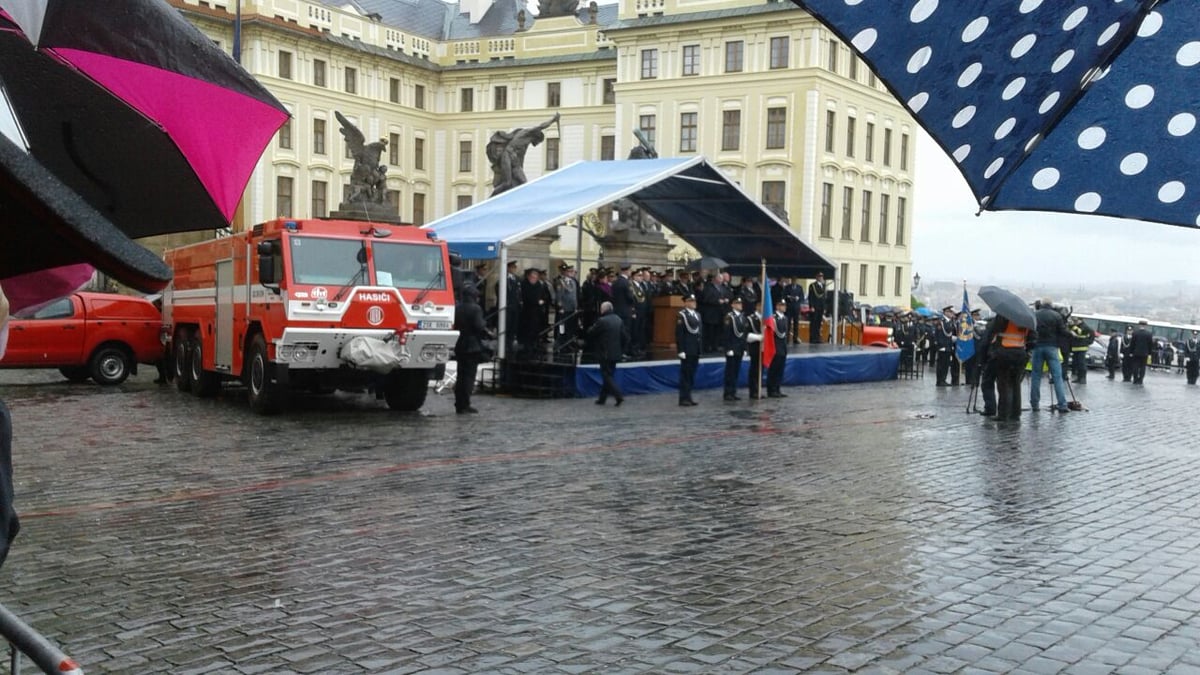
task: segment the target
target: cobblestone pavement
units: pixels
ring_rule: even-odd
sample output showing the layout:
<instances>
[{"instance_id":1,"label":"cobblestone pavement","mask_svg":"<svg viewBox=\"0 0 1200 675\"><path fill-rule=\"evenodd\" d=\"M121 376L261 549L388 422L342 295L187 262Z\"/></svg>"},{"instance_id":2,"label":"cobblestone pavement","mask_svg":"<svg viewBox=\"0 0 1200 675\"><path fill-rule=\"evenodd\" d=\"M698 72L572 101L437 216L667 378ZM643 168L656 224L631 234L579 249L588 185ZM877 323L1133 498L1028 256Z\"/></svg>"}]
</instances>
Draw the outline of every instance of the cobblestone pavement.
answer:
<instances>
[{"instance_id":1,"label":"cobblestone pavement","mask_svg":"<svg viewBox=\"0 0 1200 675\"><path fill-rule=\"evenodd\" d=\"M1194 416L1200 392L1176 375L1152 374L1143 388L1093 377L1076 390L1090 412L1028 413L1015 424L964 414L966 387L935 389L931 380L790 389L788 399L721 403L718 392L701 392L697 408L678 408L674 394L630 398L620 409L583 400L532 401L479 396L480 415L455 416L450 397L433 395L423 414L397 415L365 396L312 397L281 418L256 418L237 391L202 401L150 383L152 371L114 389L64 384L51 372L4 372L0 391L14 412L18 503L25 527L0 575L0 601L58 642L91 673L528 673L956 672L1105 673L1200 672L1200 448Z\"/></svg>"}]
</instances>

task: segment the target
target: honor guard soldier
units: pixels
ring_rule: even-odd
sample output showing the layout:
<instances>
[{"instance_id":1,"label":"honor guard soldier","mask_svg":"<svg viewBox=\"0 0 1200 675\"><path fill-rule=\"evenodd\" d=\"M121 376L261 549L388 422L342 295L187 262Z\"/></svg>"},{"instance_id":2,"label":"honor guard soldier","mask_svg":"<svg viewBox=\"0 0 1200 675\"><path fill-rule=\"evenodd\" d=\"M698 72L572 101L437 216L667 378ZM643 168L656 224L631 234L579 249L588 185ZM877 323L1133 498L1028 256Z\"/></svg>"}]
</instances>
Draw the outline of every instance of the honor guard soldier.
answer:
<instances>
[{"instance_id":1,"label":"honor guard soldier","mask_svg":"<svg viewBox=\"0 0 1200 675\"><path fill-rule=\"evenodd\" d=\"M722 339L722 346L725 352L726 360L724 372L724 401L730 401L741 400L736 394L740 366L744 356L748 342L749 328L749 321L742 312L742 300L736 296L730 301L731 311L725 315Z\"/></svg>"},{"instance_id":2,"label":"honor guard soldier","mask_svg":"<svg viewBox=\"0 0 1200 675\"><path fill-rule=\"evenodd\" d=\"M555 296L556 318L557 326L555 332L555 352L560 353L573 351L578 333L579 321L579 309L580 291L578 282L575 276L575 268L566 262L559 265L559 276L556 280Z\"/></svg>"},{"instance_id":3,"label":"honor guard soldier","mask_svg":"<svg viewBox=\"0 0 1200 675\"><path fill-rule=\"evenodd\" d=\"M702 346L702 319L696 309L697 301L693 294L687 293L683 295L684 308L678 312L675 331L675 340L680 361L679 398L679 406L697 406L691 395Z\"/></svg>"},{"instance_id":4,"label":"honor guard soldier","mask_svg":"<svg viewBox=\"0 0 1200 675\"><path fill-rule=\"evenodd\" d=\"M774 328L768 335L764 335L764 339L772 339L775 351L772 360L768 365L766 384L767 396L771 398L780 398L788 396L781 389L787 357L791 321L788 316L788 303L784 297L779 297L775 302Z\"/></svg>"},{"instance_id":5,"label":"honor guard soldier","mask_svg":"<svg viewBox=\"0 0 1200 675\"><path fill-rule=\"evenodd\" d=\"M1191 335L1184 345L1185 363L1185 369L1188 385L1197 385L1197 380L1200 375L1200 331L1196 330L1192 330Z\"/></svg>"},{"instance_id":6,"label":"honor guard soldier","mask_svg":"<svg viewBox=\"0 0 1200 675\"><path fill-rule=\"evenodd\" d=\"M759 399L763 398L760 387L762 371L762 353L763 321L761 315L757 311L747 311L744 315L747 319L750 331L747 335L747 351L749 355L748 386L751 399ZM743 308L749 304L743 299Z\"/></svg>"},{"instance_id":7,"label":"honor guard soldier","mask_svg":"<svg viewBox=\"0 0 1200 675\"><path fill-rule=\"evenodd\" d=\"M958 386L960 377L956 353L957 324L954 319L954 306L943 307L943 316L934 334L934 342L936 350L936 386L941 387L948 386L947 375L951 376L951 386Z\"/></svg>"},{"instance_id":8,"label":"honor guard soldier","mask_svg":"<svg viewBox=\"0 0 1200 675\"><path fill-rule=\"evenodd\" d=\"M808 303L810 308L809 321L809 342L813 344L821 343L821 329L825 311L826 287L824 276L822 272L818 272L814 280L808 287Z\"/></svg>"}]
</instances>

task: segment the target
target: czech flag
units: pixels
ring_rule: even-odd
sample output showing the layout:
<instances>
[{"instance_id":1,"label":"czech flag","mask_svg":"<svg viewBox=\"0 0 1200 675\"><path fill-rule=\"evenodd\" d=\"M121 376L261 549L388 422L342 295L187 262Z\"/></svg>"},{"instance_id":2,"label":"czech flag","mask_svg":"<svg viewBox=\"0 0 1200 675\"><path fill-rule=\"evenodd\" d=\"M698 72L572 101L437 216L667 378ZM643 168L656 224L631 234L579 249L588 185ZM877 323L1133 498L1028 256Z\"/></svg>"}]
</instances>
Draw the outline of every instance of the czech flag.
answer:
<instances>
[{"instance_id":1,"label":"czech flag","mask_svg":"<svg viewBox=\"0 0 1200 675\"><path fill-rule=\"evenodd\" d=\"M775 328L774 305L771 295L771 286L769 280L766 276L764 267L763 281L762 324L763 337L762 342L762 367L769 367L775 355L775 337L774 332Z\"/></svg>"}]
</instances>

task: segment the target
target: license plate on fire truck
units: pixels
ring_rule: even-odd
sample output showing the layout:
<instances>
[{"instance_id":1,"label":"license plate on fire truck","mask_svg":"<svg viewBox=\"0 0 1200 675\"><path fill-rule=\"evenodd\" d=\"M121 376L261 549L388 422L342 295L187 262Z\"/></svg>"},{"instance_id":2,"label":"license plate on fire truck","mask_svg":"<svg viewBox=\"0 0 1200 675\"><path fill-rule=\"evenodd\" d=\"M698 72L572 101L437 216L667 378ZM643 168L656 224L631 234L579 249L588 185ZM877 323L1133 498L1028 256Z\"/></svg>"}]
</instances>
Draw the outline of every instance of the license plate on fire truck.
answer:
<instances>
[{"instance_id":1,"label":"license plate on fire truck","mask_svg":"<svg viewBox=\"0 0 1200 675\"><path fill-rule=\"evenodd\" d=\"M448 330L452 328L452 321L444 320L434 320L427 319L418 321L418 328L426 330Z\"/></svg>"}]
</instances>

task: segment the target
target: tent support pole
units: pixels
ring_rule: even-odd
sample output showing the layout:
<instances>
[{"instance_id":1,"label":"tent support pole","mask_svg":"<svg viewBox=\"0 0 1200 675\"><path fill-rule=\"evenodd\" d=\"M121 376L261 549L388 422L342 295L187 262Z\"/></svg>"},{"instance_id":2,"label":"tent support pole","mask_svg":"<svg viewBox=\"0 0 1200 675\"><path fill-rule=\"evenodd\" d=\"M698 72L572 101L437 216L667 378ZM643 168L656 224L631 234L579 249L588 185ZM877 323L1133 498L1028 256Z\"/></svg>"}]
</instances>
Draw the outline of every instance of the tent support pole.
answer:
<instances>
[{"instance_id":1,"label":"tent support pole","mask_svg":"<svg viewBox=\"0 0 1200 675\"><path fill-rule=\"evenodd\" d=\"M576 255L575 259L576 279L578 279L581 273L582 265L582 245L584 225L583 215L579 215L576 222L577 228Z\"/></svg>"},{"instance_id":2,"label":"tent support pole","mask_svg":"<svg viewBox=\"0 0 1200 675\"><path fill-rule=\"evenodd\" d=\"M507 301L507 247L501 243L500 247L497 291L498 289L498 310L497 322L498 330L498 353L501 360L505 360L507 356Z\"/></svg>"},{"instance_id":3,"label":"tent support pole","mask_svg":"<svg viewBox=\"0 0 1200 675\"><path fill-rule=\"evenodd\" d=\"M839 322L839 315L842 279L835 277L833 310L831 330L831 342L835 345L840 345Z\"/></svg>"}]
</instances>

